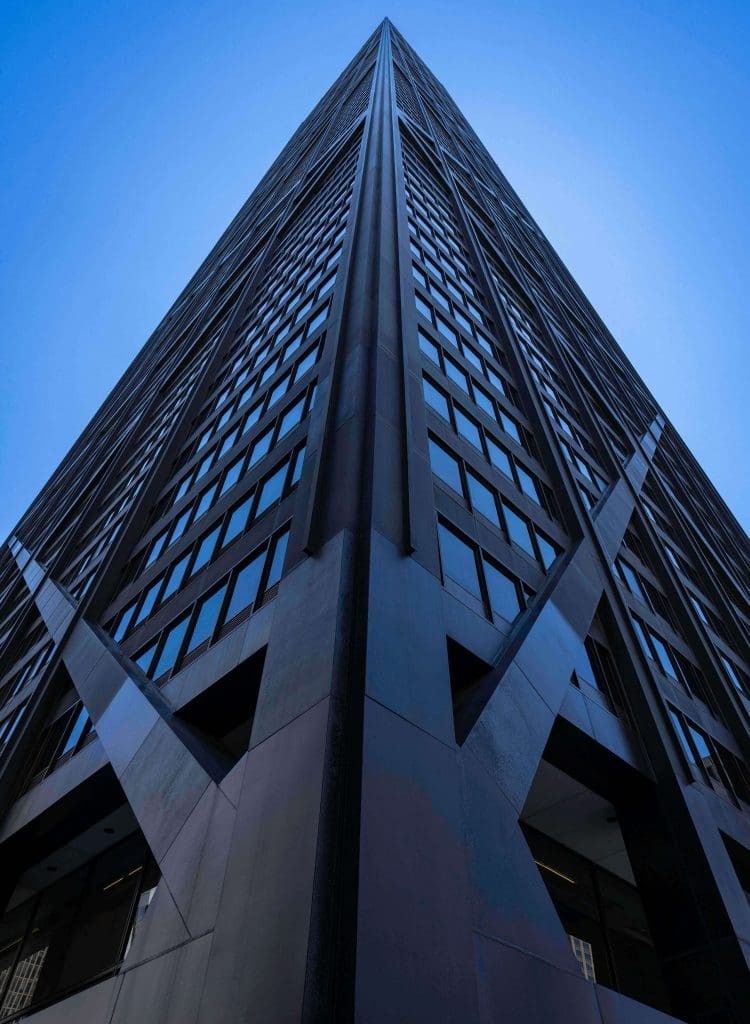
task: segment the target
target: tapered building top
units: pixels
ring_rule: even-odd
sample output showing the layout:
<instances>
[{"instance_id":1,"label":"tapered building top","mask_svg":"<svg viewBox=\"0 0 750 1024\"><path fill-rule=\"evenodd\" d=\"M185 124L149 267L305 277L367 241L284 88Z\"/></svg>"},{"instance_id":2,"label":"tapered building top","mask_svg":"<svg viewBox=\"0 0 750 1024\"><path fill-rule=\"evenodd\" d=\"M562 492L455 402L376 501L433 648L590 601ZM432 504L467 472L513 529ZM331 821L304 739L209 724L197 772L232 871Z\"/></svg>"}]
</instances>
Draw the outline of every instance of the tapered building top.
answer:
<instances>
[{"instance_id":1,"label":"tapered building top","mask_svg":"<svg viewBox=\"0 0 750 1024\"><path fill-rule=\"evenodd\" d=\"M529 1022L742 1024L750 1004L747 937L750 933L750 619L748 539L444 88L386 17L292 137L4 545L0 561L0 847L6 867L0 899L0 1020L183 1024L304 1021Z\"/></svg>"}]
</instances>

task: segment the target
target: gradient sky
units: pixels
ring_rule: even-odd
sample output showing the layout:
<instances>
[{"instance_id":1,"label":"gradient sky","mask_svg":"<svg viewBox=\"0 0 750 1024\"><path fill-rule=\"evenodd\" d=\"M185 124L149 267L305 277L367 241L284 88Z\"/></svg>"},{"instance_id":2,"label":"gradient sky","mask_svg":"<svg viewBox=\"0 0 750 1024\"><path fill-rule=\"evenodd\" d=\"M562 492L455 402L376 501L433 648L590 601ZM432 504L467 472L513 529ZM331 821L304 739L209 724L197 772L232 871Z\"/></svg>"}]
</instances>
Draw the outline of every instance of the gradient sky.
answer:
<instances>
[{"instance_id":1,"label":"gradient sky","mask_svg":"<svg viewBox=\"0 0 750 1024\"><path fill-rule=\"evenodd\" d=\"M453 2L402 0L392 10L367 2L263 4L185 0L180 4L86 0L1 0L0 5L0 373L0 537L8 533L154 328L294 129L386 13L449 90L747 531L750 526L750 474L746 452L750 421L750 196L748 185L750 82L750 4L743 2Z\"/></svg>"}]
</instances>

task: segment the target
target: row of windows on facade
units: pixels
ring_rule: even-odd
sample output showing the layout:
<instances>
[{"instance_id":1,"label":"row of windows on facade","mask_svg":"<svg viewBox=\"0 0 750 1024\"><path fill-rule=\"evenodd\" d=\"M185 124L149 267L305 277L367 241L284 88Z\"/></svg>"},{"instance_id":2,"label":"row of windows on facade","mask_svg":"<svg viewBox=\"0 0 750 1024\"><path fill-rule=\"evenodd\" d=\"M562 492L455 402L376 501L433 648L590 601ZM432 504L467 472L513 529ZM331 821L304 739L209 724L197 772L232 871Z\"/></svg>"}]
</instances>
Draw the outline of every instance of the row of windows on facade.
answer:
<instances>
[{"instance_id":1,"label":"row of windows on facade","mask_svg":"<svg viewBox=\"0 0 750 1024\"><path fill-rule=\"evenodd\" d=\"M444 585L481 614L504 627L513 622L531 599L533 592L523 583L504 569L476 545L461 535L446 521L439 519L438 524L438 536Z\"/></svg>"},{"instance_id":2,"label":"row of windows on facade","mask_svg":"<svg viewBox=\"0 0 750 1024\"><path fill-rule=\"evenodd\" d=\"M475 514L480 515L502 533L507 542L514 545L535 561L541 564L547 572L560 551L541 531L537 526L522 515L492 487L442 444L430 436L428 441L431 466L433 474L461 497Z\"/></svg>"},{"instance_id":3,"label":"row of windows on facade","mask_svg":"<svg viewBox=\"0 0 750 1024\"><path fill-rule=\"evenodd\" d=\"M532 447L518 422L505 411L499 402L494 399L485 388L478 384L472 375L464 370L451 358L420 328L418 337L420 350L443 374L448 379L462 391L468 400L489 417L517 444L527 450Z\"/></svg>"},{"instance_id":4,"label":"row of windows on facade","mask_svg":"<svg viewBox=\"0 0 750 1024\"><path fill-rule=\"evenodd\" d=\"M711 700L709 690L702 675L696 667L676 651L670 656L664 641L636 620L636 627L644 652L659 664L665 674L681 683L688 693L696 695L714 711L716 703ZM664 593L647 580L621 557L617 557L613 567L615 573L633 597L667 622L674 632L679 635L674 616ZM714 645L728 681L746 697L750 692L747 681L742 673L719 648ZM651 641L646 639L647 631Z\"/></svg>"},{"instance_id":5,"label":"row of windows on facade","mask_svg":"<svg viewBox=\"0 0 750 1024\"><path fill-rule=\"evenodd\" d=\"M508 416L476 382L450 359L440 347L419 328L419 347L423 354L473 401L475 405L489 416L525 451L525 437L518 424ZM557 514L554 494L522 463L520 451L513 455L485 432L490 462L518 487L530 499L542 507L554 518ZM462 432L469 440L468 433Z\"/></svg>"},{"instance_id":6,"label":"row of windows on facade","mask_svg":"<svg viewBox=\"0 0 750 1024\"><path fill-rule=\"evenodd\" d=\"M529 478L527 471L523 470L517 457L509 459L507 450L476 420L471 417L445 392L425 376L423 380L423 393L427 406L451 426L456 433L470 444L494 467L511 480L534 502L547 510L549 515L554 509L551 498L546 490L542 491L543 501L540 497L540 486L536 478Z\"/></svg>"},{"instance_id":7,"label":"row of windows on facade","mask_svg":"<svg viewBox=\"0 0 750 1024\"><path fill-rule=\"evenodd\" d=\"M692 567L683 553L678 557L674 550L672 536L673 530L671 522L660 512L656 513L651 503L656 498L650 490L650 500L642 499L641 506L657 532L661 546L671 565L681 574L687 577L688 584L681 580L686 597L702 624L710 630L709 636L715 651L729 680L736 689L746 697L750 697L750 686L746 672L737 665L734 660L739 658L729 641L726 628L715 609L709 609L702 594L700 598L692 591L697 588ZM662 535L666 533L670 540L670 544ZM732 658L728 656L727 651L731 651Z\"/></svg>"},{"instance_id":8,"label":"row of windows on facade","mask_svg":"<svg viewBox=\"0 0 750 1024\"><path fill-rule=\"evenodd\" d=\"M606 699L606 707L633 727L633 722L626 699L622 680L617 667L617 662L606 642L593 636L591 631L595 631L601 636L604 632L596 616L588 635L578 650L571 682L582 690L585 685L592 686Z\"/></svg>"},{"instance_id":9,"label":"row of windows on facade","mask_svg":"<svg viewBox=\"0 0 750 1024\"><path fill-rule=\"evenodd\" d=\"M712 573L711 582L715 590L719 589L722 597L732 608L740 620L739 627L742 634L742 642L747 646L750 641L750 605L745 596L730 577L727 567L722 561L726 559L738 578L743 579L745 574L732 559L732 551L737 550L737 544L730 551L726 543L714 537L716 544L701 545L703 553L709 560ZM657 498L651 494L653 504L646 509L648 516L655 528L664 532L673 538L675 530L673 521L667 517L662 508L656 508ZM727 629L721 617L704 606L695 608L700 619L725 640L729 639ZM679 560L672 551L666 553L676 569L686 575L697 590L694 570L687 563L684 555ZM676 481L673 486L668 486L673 498L683 504L683 513L687 495L683 493L679 499L675 496ZM700 527L704 537L707 524L703 519ZM669 481L670 473L661 466L661 472Z\"/></svg>"},{"instance_id":10,"label":"row of windows on facade","mask_svg":"<svg viewBox=\"0 0 750 1024\"><path fill-rule=\"evenodd\" d=\"M451 254L453 259L459 261L459 267L467 278L470 273L466 259L466 252L462 240L462 234L453 210L446 185L433 170L428 170L426 164L419 158L416 149L407 133L402 132L402 150L405 181L408 199L412 206L412 214L415 218L420 218L426 231L438 241L441 246Z\"/></svg>"},{"instance_id":11,"label":"row of windows on facade","mask_svg":"<svg viewBox=\"0 0 750 1024\"><path fill-rule=\"evenodd\" d=\"M221 414L206 427L195 441L191 441L185 448L186 458L178 459L172 479L167 484L167 492L157 505L152 521L162 517L166 510L179 501L243 438L264 418L268 416L288 391L300 383L316 364L322 352L324 339L319 330L325 322L330 310L325 306L310 319L309 325L292 339L274 363L272 375L261 374L241 389L238 394L230 394L223 407ZM255 442L257 453L254 462L270 451L273 429L273 424ZM315 342L273 382L269 383L270 377L283 368L302 345L304 336L307 341L315 336ZM257 400L238 421L238 416L261 391ZM181 467L192 461L191 469L180 476ZM212 447L201 455L210 442Z\"/></svg>"},{"instance_id":12,"label":"row of windows on facade","mask_svg":"<svg viewBox=\"0 0 750 1024\"><path fill-rule=\"evenodd\" d=\"M166 394L159 405L150 411L148 418L143 423L143 433L139 442L131 447L129 456L119 473L111 482L109 492L99 505L98 515L107 517L94 522L84 535L83 544L87 544L92 537L99 536L128 505L132 489L142 478L156 456L190 394L194 383L204 366L207 357L204 352L193 360L186 360L180 371L181 381L173 383L171 391ZM140 400L147 405L147 396L139 393ZM153 382L150 386L152 392L155 387Z\"/></svg>"},{"instance_id":13,"label":"row of windows on facade","mask_svg":"<svg viewBox=\"0 0 750 1024\"><path fill-rule=\"evenodd\" d=\"M560 380L549 359L543 355L541 343L530 321L521 313L516 304L507 294L504 288L498 284L500 295L518 339L521 349L529 362L532 375L542 394L542 401L549 420L558 430L558 442L567 461L584 479L577 482L587 508L592 508L599 496L607 488L607 482L601 472L593 465L600 461L590 440L582 431L575 412ZM571 441L581 450L576 451L572 446ZM565 413L561 412L559 406L565 408Z\"/></svg>"},{"instance_id":14,"label":"row of windows on facade","mask_svg":"<svg viewBox=\"0 0 750 1024\"><path fill-rule=\"evenodd\" d=\"M6 660L6 647L11 637L31 603L31 596L25 583L22 579L19 587L9 593L0 606L6 613L0 624L0 659Z\"/></svg>"},{"instance_id":15,"label":"row of windows on facade","mask_svg":"<svg viewBox=\"0 0 750 1024\"><path fill-rule=\"evenodd\" d=\"M50 639L41 649L22 666L20 670L13 672L10 677L0 685L0 707L17 695L25 686L38 678L47 666L54 652L54 644Z\"/></svg>"},{"instance_id":16,"label":"row of windows on facade","mask_svg":"<svg viewBox=\"0 0 750 1024\"><path fill-rule=\"evenodd\" d=\"M258 549L245 561L235 568L213 589L198 600L169 625L162 630L133 659L144 673L162 684L176 671L202 653L216 640L228 632L275 595L283 570L289 531L287 526Z\"/></svg>"},{"instance_id":17,"label":"row of windows on facade","mask_svg":"<svg viewBox=\"0 0 750 1024\"><path fill-rule=\"evenodd\" d=\"M126 956L155 892L159 874L142 836L134 834L44 887L31 898L11 906L0 920L0 1019L15 1019L113 973Z\"/></svg>"},{"instance_id":18,"label":"row of windows on facade","mask_svg":"<svg viewBox=\"0 0 750 1024\"><path fill-rule=\"evenodd\" d=\"M183 404L189 393L189 388L202 368L204 360L200 360L191 369L188 377L180 388L176 399L168 401L161 414L156 413L154 425L147 429L145 438L111 487L110 494L101 504L109 509L103 522L101 514L87 532L79 546L80 555L73 559L73 568L63 576L63 581L70 589L74 597L81 598L94 578L96 565L110 548L118 534L125 516L143 487L148 473L161 451ZM87 576L83 579L79 579L87 569Z\"/></svg>"},{"instance_id":19,"label":"row of windows on facade","mask_svg":"<svg viewBox=\"0 0 750 1024\"><path fill-rule=\"evenodd\" d=\"M691 506L697 519L711 535L718 549L734 566L741 579L750 574L750 559L745 538L734 522L727 518L725 510L710 500L710 489L695 486L696 476L703 473L684 444L668 431L657 454L656 463L673 482L685 504Z\"/></svg>"},{"instance_id":20,"label":"row of windows on facade","mask_svg":"<svg viewBox=\"0 0 750 1024\"><path fill-rule=\"evenodd\" d=\"M655 664L664 676L678 685L684 693L701 701L714 717L720 718L717 706L701 670L686 656L665 640L635 614L630 613L636 635L643 652L651 663Z\"/></svg>"},{"instance_id":21,"label":"row of windows on facade","mask_svg":"<svg viewBox=\"0 0 750 1024\"><path fill-rule=\"evenodd\" d=\"M664 594L634 569L619 559L615 567L620 577L626 584L631 593L667 621L673 628L677 628L674 616ZM687 598L695 613L702 624L726 642L725 629L715 609L709 608L703 595L699 598L693 590L697 585L691 580L689 586L683 582ZM669 561L677 571L689 576L683 567L685 559L679 559L670 545L663 543L662 548Z\"/></svg>"},{"instance_id":22,"label":"row of windows on facade","mask_svg":"<svg viewBox=\"0 0 750 1024\"><path fill-rule=\"evenodd\" d=\"M187 550L182 550L135 599L128 603L117 618L113 636L117 642L122 641L168 601L182 590L187 583L228 548L230 544L246 533L258 518L285 498L296 486L300 478L304 454L304 446L293 450L237 504L231 507L215 522L192 542Z\"/></svg>"},{"instance_id":23,"label":"row of windows on facade","mask_svg":"<svg viewBox=\"0 0 750 1024\"><path fill-rule=\"evenodd\" d=\"M265 277L254 295L252 306L243 319L243 326L253 337L260 333L271 334L282 320L285 311L303 300L320 277L322 271L321 260L340 243L347 219L352 187L349 181L326 201L325 209L317 216L303 217L296 230L286 235L278 244L278 253L271 261Z\"/></svg>"},{"instance_id":24,"label":"row of windows on facade","mask_svg":"<svg viewBox=\"0 0 750 1024\"><path fill-rule=\"evenodd\" d=\"M45 726L35 741L31 755L21 775L21 784L19 788L19 795L27 791L69 760L95 738L95 733L91 720L82 702L74 690L69 689L60 699L50 715Z\"/></svg>"},{"instance_id":25,"label":"row of windows on facade","mask_svg":"<svg viewBox=\"0 0 750 1024\"><path fill-rule=\"evenodd\" d=\"M500 300L508 316L511 327L522 351L527 360L532 377L540 390L547 414L554 426L558 428L558 440L569 463L584 478L578 482L586 504L590 509L607 485L598 465L600 459L589 438L582 433L578 420L578 415L560 376L548 356L533 321L533 315L500 270L496 262L484 253L489 264L491 276L497 288ZM574 443L581 451L575 451L569 442Z\"/></svg>"},{"instance_id":26,"label":"row of windows on facade","mask_svg":"<svg viewBox=\"0 0 750 1024\"><path fill-rule=\"evenodd\" d=\"M422 260L427 273L420 271L414 274L424 289L430 294L437 305L456 320L469 336L487 341L482 329L489 326L488 317L479 304L483 299L478 289L470 283L460 268L468 266L461 258L459 267L454 251L446 255L446 250L430 242L429 228L422 217L415 222L410 219L408 223L412 237L410 244L412 253Z\"/></svg>"},{"instance_id":27,"label":"row of windows on facade","mask_svg":"<svg viewBox=\"0 0 750 1024\"><path fill-rule=\"evenodd\" d=\"M437 331L441 338L446 341L496 389L498 393L512 403L517 404L514 387L507 378L504 361L498 358L495 349L486 335L480 332L465 329L464 325L465 319L455 315L459 311L454 307L453 312L446 308L445 312L464 328L465 333L472 337L483 351L484 358L468 343L460 330L456 330L446 318L436 311L417 289L415 300L418 313ZM429 291L427 278L417 265L413 264L411 269L416 283ZM502 368L499 373L487 359L488 355ZM436 296L433 289L430 294Z\"/></svg>"},{"instance_id":28,"label":"row of windows on facade","mask_svg":"<svg viewBox=\"0 0 750 1024\"><path fill-rule=\"evenodd\" d=\"M271 335L281 321L284 308L297 303L319 278L323 259L329 259L343 237L349 207L356 157L356 148L316 195L306 206L276 244L276 253L271 258L262 280L254 292L252 304L243 321L241 332L256 340L262 334ZM226 358L232 358L231 349Z\"/></svg>"},{"instance_id":29,"label":"row of windows on facade","mask_svg":"<svg viewBox=\"0 0 750 1024\"><path fill-rule=\"evenodd\" d=\"M668 704L669 716L681 748L694 778L709 785L721 796L745 805L750 804L750 775L744 762L694 723L682 712Z\"/></svg>"},{"instance_id":30,"label":"row of windows on facade","mask_svg":"<svg viewBox=\"0 0 750 1024\"><path fill-rule=\"evenodd\" d=\"M264 398L244 416L217 447L190 469L159 503L153 519L157 523L173 510L173 514L152 539L140 547L127 567L123 581L125 585L160 558L250 472L255 471L311 412L316 397L316 385L311 383L277 414L251 444L246 440L262 416L267 419L278 401L277 388L270 389ZM291 376L284 378L285 387L301 382L313 367L323 343L321 338L298 362ZM244 402L236 407L238 412L243 408ZM201 483L205 488L198 493Z\"/></svg>"},{"instance_id":31,"label":"row of windows on facade","mask_svg":"<svg viewBox=\"0 0 750 1024\"><path fill-rule=\"evenodd\" d=\"M201 431L195 441L188 443L176 465L176 470L209 442L228 422L238 407L242 405L264 386L301 346L312 338L328 317L330 304L326 303L311 312L309 307L305 308L299 327L296 321L287 325L276 337L272 346L268 346L254 359L250 359L245 366L246 356L242 351L237 357L229 372L221 375L221 389L218 395L212 397L207 406L196 419L194 425ZM323 299L333 284L333 277L318 297L318 301ZM238 388L245 384L252 371L255 376L243 387L240 396L236 394ZM211 422L207 422L214 413L215 417ZM295 377L301 376L298 369Z\"/></svg>"}]
</instances>

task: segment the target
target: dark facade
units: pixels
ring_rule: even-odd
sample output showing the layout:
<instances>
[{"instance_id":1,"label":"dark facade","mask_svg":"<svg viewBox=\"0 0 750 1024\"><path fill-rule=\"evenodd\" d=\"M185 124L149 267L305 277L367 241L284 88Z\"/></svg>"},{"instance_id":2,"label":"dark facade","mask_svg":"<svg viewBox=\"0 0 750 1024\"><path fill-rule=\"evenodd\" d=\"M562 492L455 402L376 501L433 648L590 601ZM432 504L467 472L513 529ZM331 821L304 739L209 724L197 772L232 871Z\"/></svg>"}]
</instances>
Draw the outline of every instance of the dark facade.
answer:
<instances>
[{"instance_id":1,"label":"dark facade","mask_svg":"<svg viewBox=\"0 0 750 1024\"><path fill-rule=\"evenodd\" d=\"M301 126L14 531L0 555L0 1020L87 1024L240 1024L244 1022L522 1022L526 1024L741 1024L750 1020L750 617L748 540L442 86L386 20Z\"/></svg>"}]
</instances>

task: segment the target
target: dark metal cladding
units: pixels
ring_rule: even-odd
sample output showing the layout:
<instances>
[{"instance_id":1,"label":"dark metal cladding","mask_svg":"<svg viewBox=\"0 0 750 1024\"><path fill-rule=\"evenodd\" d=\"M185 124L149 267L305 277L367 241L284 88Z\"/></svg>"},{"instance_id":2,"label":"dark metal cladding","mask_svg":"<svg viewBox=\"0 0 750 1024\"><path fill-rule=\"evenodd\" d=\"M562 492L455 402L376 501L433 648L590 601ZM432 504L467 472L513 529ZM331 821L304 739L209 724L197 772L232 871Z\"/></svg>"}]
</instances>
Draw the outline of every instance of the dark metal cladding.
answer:
<instances>
[{"instance_id":1,"label":"dark metal cladding","mask_svg":"<svg viewBox=\"0 0 750 1024\"><path fill-rule=\"evenodd\" d=\"M741 529L443 87L386 19L303 123L30 508L0 553L0 1019L57 1024L241 1024L251 1021L571 1024L745 1024L750 1018L750 651L749 544Z\"/></svg>"}]
</instances>

